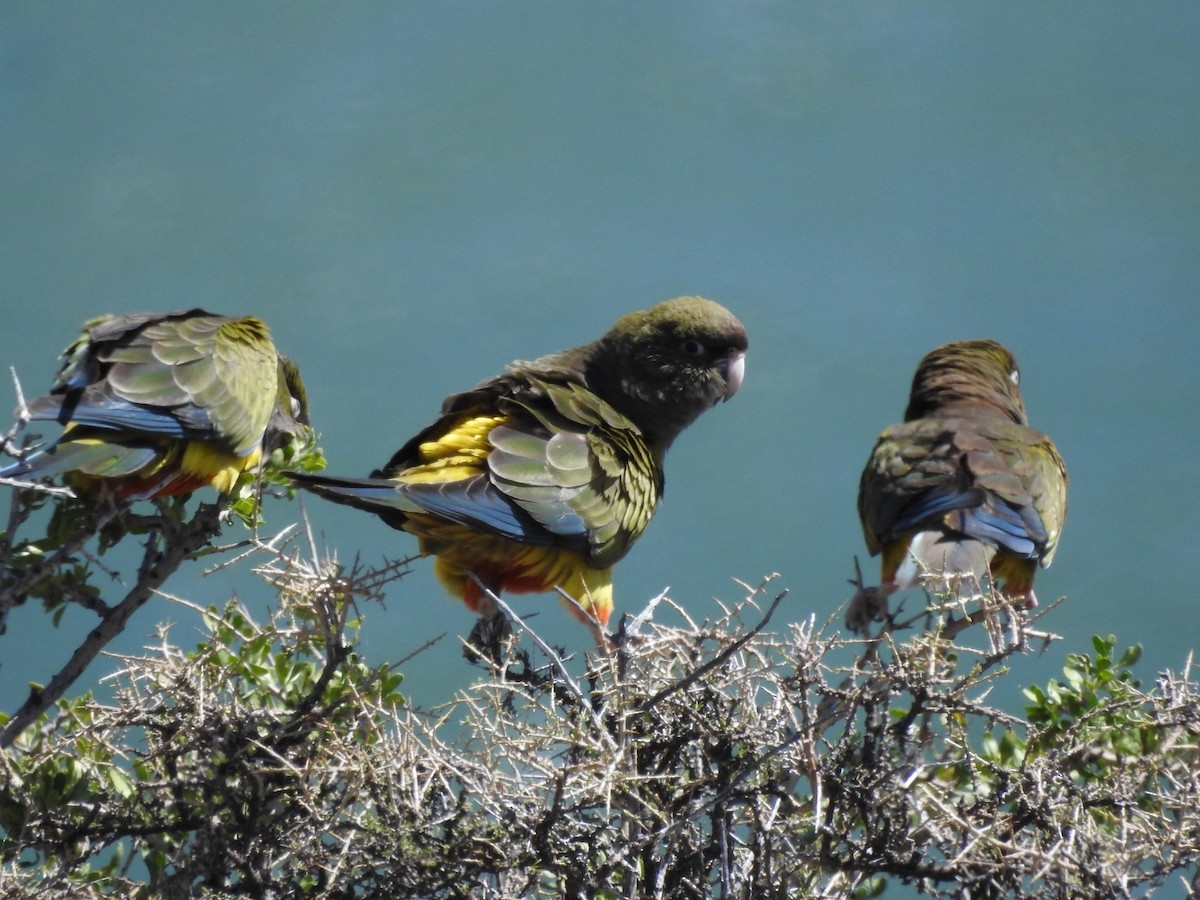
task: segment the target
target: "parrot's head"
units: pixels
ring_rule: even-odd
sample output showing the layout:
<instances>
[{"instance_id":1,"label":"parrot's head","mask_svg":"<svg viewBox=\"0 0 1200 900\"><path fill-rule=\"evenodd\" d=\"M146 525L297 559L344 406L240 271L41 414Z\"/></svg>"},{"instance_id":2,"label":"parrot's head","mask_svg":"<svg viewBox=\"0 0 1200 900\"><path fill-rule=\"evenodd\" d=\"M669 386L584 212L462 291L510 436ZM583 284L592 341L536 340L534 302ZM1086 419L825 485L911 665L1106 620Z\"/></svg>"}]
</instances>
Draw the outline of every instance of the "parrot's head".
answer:
<instances>
[{"instance_id":1,"label":"parrot's head","mask_svg":"<svg viewBox=\"0 0 1200 900\"><path fill-rule=\"evenodd\" d=\"M700 297L680 297L622 317L591 349L587 377L589 385L634 422L656 448L663 450L701 413L735 394L743 381L748 342L745 329L734 315L717 303Z\"/></svg>"},{"instance_id":2,"label":"parrot's head","mask_svg":"<svg viewBox=\"0 0 1200 900\"><path fill-rule=\"evenodd\" d=\"M311 436L311 432L307 394L297 366L288 356L278 354L277 397L264 438L264 447L267 452L293 442L305 443Z\"/></svg>"},{"instance_id":3,"label":"parrot's head","mask_svg":"<svg viewBox=\"0 0 1200 900\"><path fill-rule=\"evenodd\" d=\"M1028 421L1019 387L1019 368L1011 352L995 340L981 339L948 343L929 352L921 361L914 376L905 420L909 421L930 416L985 409L1009 418L1018 424L1027 425Z\"/></svg>"}]
</instances>

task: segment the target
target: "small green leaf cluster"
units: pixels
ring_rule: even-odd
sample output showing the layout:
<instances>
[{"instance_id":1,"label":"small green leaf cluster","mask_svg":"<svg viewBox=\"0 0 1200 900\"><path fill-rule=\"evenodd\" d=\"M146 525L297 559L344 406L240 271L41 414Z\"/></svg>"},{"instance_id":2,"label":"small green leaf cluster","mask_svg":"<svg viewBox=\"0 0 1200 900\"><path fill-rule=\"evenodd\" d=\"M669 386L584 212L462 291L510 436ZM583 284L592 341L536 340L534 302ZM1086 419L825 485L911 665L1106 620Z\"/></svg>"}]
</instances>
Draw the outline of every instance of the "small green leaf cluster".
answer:
<instances>
[{"instance_id":1,"label":"small green leaf cluster","mask_svg":"<svg viewBox=\"0 0 1200 900\"><path fill-rule=\"evenodd\" d=\"M261 494L270 488L290 499L295 496L297 488L285 473L291 471L318 472L326 468L326 461L313 433L309 432L306 440L288 443L273 450L257 470L242 473L229 497L229 512L251 529L263 524L261 512Z\"/></svg>"}]
</instances>

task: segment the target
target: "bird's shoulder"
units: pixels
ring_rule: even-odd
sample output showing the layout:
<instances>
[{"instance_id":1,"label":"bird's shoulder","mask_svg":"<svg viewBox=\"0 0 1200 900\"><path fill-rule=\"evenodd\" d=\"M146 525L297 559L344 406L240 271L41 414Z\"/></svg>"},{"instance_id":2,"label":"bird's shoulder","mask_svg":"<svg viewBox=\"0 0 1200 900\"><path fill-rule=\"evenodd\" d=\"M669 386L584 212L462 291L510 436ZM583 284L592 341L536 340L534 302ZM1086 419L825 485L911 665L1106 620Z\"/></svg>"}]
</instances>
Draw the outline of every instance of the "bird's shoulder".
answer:
<instances>
[{"instance_id":1,"label":"bird's shoulder","mask_svg":"<svg viewBox=\"0 0 1200 900\"><path fill-rule=\"evenodd\" d=\"M1044 433L1001 416L981 414L982 415L930 416L892 425L879 434L872 456L876 466L922 464L938 468L945 464L961 464L974 453L997 453L1008 456L1025 452L1030 448L1042 448L1057 455L1050 440Z\"/></svg>"},{"instance_id":2,"label":"bird's shoulder","mask_svg":"<svg viewBox=\"0 0 1200 900\"><path fill-rule=\"evenodd\" d=\"M442 404L438 418L416 434L398 450L380 471L392 474L424 461L422 447L446 440L456 442L469 433L475 433L479 422L505 423L508 429L547 440L558 433L613 437L620 443L639 444L641 433L637 426L589 387L580 347L528 361L514 361L501 373L485 379L470 389L447 396ZM488 428L477 435L481 446L486 447Z\"/></svg>"},{"instance_id":3,"label":"bird's shoulder","mask_svg":"<svg viewBox=\"0 0 1200 900\"><path fill-rule=\"evenodd\" d=\"M859 509L865 523L878 534L885 534L909 511L925 502L942 508L957 505L964 508L984 502L989 495L1015 507L1056 508L1065 504L1066 470L1052 442L1043 432L998 416L925 417L892 426L881 433L860 481Z\"/></svg>"}]
</instances>

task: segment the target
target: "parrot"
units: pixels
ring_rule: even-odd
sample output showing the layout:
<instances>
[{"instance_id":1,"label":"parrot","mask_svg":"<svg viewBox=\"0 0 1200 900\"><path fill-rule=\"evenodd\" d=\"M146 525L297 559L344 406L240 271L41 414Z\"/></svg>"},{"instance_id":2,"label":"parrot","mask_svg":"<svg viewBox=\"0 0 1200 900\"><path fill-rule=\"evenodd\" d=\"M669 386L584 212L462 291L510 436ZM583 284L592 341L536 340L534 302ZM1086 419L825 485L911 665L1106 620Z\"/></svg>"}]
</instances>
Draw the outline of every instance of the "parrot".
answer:
<instances>
[{"instance_id":1,"label":"parrot","mask_svg":"<svg viewBox=\"0 0 1200 900\"><path fill-rule=\"evenodd\" d=\"M1064 462L1049 436L1030 427L1019 387L1019 370L1013 354L997 341L985 339L951 342L928 352L917 366L903 423L886 428L879 436L860 478L858 510L867 547L872 556L882 554L880 587L860 588L847 609L846 625L860 631L871 620L886 615L887 597L895 590L914 586L922 572L940 576L989 576L993 582L1003 581L1003 593L1031 608L1038 604L1033 588L1037 568L1051 565L1066 517L1068 476Z\"/></svg>"},{"instance_id":2,"label":"parrot","mask_svg":"<svg viewBox=\"0 0 1200 900\"><path fill-rule=\"evenodd\" d=\"M704 411L732 397L742 384L748 343L744 326L723 306L701 297L679 297L621 317L605 335L587 344L527 361L513 361L505 371L443 401L440 417L401 447L383 467L364 480L295 472L290 475L298 485L330 500L376 513L388 524L416 536L420 555L435 557L434 570L443 587L486 621L499 613L488 592L541 593L558 588L573 601L566 604L599 638L613 610L612 569L647 527L664 493L663 455L680 433Z\"/></svg>"},{"instance_id":3,"label":"parrot","mask_svg":"<svg viewBox=\"0 0 1200 900\"><path fill-rule=\"evenodd\" d=\"M23 414L31 421L57 421L66 427L56 441L0 469L0 478L28 480L63 474L70 487L86 493L104 491L124 501L183 495L209 484L223 496L231 492L241 473L253 469L277 447L311 438L306 392L295 363L276 351L266 325L255 316L229 317L192 309L174 312L100 316L85 323L80 337L63 351L61 367L48 394L31 401Z\"/></svg>"}]
</instances>

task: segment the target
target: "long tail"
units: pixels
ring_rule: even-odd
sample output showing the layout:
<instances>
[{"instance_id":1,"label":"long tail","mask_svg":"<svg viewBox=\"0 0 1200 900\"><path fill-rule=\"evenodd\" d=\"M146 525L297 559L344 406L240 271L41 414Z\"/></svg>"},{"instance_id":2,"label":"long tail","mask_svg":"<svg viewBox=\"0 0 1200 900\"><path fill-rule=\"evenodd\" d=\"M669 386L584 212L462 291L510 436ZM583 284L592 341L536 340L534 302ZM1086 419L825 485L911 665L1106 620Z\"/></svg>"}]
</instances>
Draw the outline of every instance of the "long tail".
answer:
<instances>
[{"instance_id":1,"label":"long tail","mask_svg":"<svg viewBox=\"0 0 1200 900\"><path fill-rule=\"evenodd\" d=\"M296 472L285 473L296 485L333 502L376 513L395 511L407 513L422 512L421 508L399 491L397 483L386 479L354 478Z\"/></svg>"},{"instance_id":2,"label":"long tail","mask_svg":"<svg viewBox=\"0 0 1200 900\"><path fill-rule=\"evenodd\" d=\"M412 514L430 515L474 529L488 532L519 543L538 546L556 546L587 553L587 535L582 532L556 533L545 528L515 502L493 487L485 475L439 483L414 484L376 478L351 478L295 472L287 472L294 483L330 501L375 513L394 527L403 528L405 517Z\"/></svg>"},{"instance_id":3,"label":"long tail","mask_svg":"<svg viewBox=\"0 0 1200 900\"><path fill-rule=\"evenodd\" d=\"M38 451L1 469L0 478L31 480L51 477L73 471L79 471L95 477L114 478L132 475L155 461L159 453L152 447L118 445L94 439L67 440Z\"/></svg>"}]
</instances>

